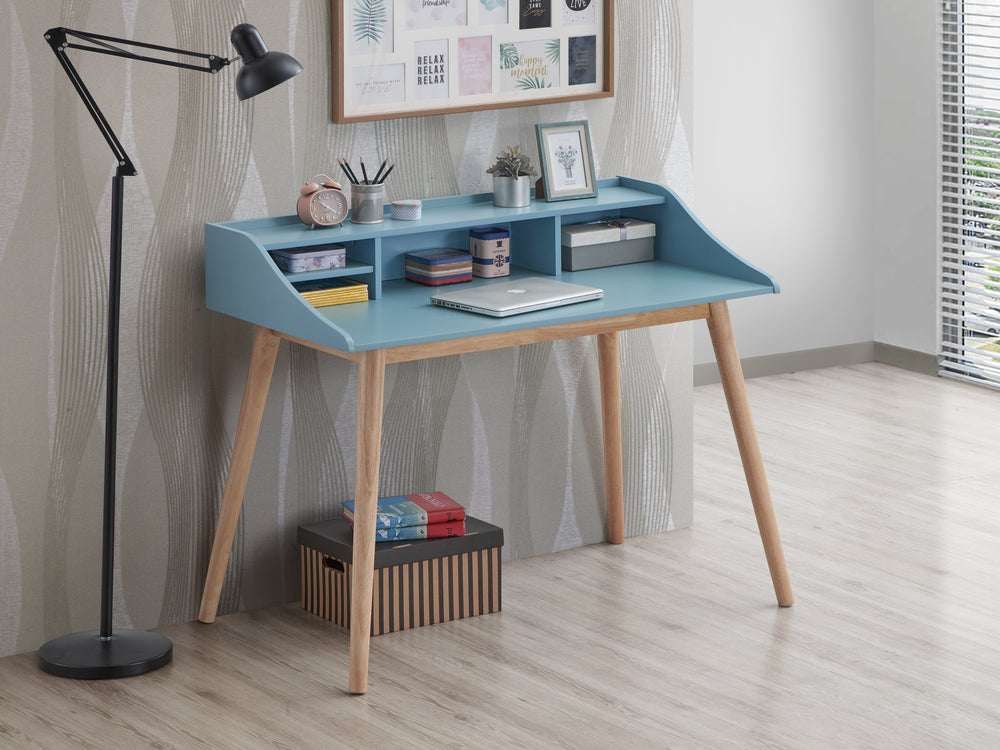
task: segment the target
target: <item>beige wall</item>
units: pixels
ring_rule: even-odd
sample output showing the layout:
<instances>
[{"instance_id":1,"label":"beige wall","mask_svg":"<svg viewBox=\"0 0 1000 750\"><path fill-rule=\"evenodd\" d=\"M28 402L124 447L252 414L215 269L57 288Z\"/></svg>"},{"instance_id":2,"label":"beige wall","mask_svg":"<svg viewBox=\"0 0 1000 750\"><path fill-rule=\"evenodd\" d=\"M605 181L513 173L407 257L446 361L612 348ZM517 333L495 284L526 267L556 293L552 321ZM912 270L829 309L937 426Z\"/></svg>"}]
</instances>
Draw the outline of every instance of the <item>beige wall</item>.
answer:
<instances>
[{"instance_id":1,"label":"beige wall","mask_svg":"<svg viewBox=\"0 0 1000 750\"><path fill-rule=\"evenodd\" d=\"M0 654L33 649L48 637L97 626L103 435L104 349L111 156L41 36L58 25L226 54L229 28L245 19L257 24L269 46L294 53L307 70L288 85L241 106L231 92L232 69L216 77L77 53L74 59L141 172L127 181L118 464L116 625L141 628L194 619L253 335L249 325L204 310L202 267L204 222L291 212L298 185L317 172L332 172L338 156L392 154L397 161L389 198L428 197L489 189L484 170L495 151L512 142L533 149L535 123L589 119L600 177L624 174L667 182L687 195L692 175L679 104L689 74L681 64L682 17L676 0L617 2L618 95L612 100L349 125L329 123L330 15L328 2L73 0L0 1L0 570ZM594 343L582 340L391 367L387 378L383 493L442 488L506 530L506 556L536 554L603 538L602 477ZM223 600L225 611L297 599L296 525L335 514L353 486L354 365L286 344L280 352ZM682 326L626 337L625 368L628 531L634 534L690 524L690 330Z\"/></svg>"}]
</instances>

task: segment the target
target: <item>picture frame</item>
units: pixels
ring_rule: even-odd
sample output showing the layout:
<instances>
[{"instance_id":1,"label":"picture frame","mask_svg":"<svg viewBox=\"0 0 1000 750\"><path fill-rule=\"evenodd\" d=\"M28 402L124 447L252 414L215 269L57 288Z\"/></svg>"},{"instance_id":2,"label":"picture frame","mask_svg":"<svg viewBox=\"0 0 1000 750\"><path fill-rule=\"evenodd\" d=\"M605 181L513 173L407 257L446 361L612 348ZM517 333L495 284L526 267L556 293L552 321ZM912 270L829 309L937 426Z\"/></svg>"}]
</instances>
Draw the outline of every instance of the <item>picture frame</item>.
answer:
<instances>
[{"instance_id":1,"label":"picture frame","mask_svg":"<svg viewBox=\"0 0 1000 750\"><path fill-rule=\"evenodd\" d=\"M332 121L346 123L594 99L614 96L614 0L332 0Z\"/></svg>"},{"instance_id":2,"label":"picture frame","mask_svg":"<svg viewBox=\"0 0 1000 750\"><path fill-rule=\"evenodd\" d=\"M561 123L536 125L541 171L540 181L544 194L544 199L549 202L597 196L597 189L588 121L574 121Z\"/></svg>"}]
</instances>

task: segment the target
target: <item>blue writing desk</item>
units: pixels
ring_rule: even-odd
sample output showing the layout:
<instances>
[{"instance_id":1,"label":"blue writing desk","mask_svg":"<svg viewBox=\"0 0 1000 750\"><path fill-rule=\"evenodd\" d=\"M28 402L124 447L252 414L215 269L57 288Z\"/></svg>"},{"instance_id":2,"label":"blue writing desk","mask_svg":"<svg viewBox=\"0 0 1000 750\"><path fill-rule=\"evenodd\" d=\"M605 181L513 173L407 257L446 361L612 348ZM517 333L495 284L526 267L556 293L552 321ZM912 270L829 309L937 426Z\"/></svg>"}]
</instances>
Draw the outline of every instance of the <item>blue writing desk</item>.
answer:
<instances>
[{"instance_id":1,"label":"blue writing desk","mask_svg":"<svg viewBox=\"0 0 1000 750\"><path fill-rule=\"evenodd\" d=\"M596 198L548 203L538 201L519 209L493 207L491 193L424 200L422 221L397 221L309 230L294 215L206 225L206 291L208 308L255 324L256 335L199 615L206 624L215 618L279 343L284 339L356 362L359 367L349 691L366 692L385 367L389 364L588 335L597 336L600 378L609 541L623 543L624 529L619 352L619 331L704 318L708 325L778 605L791 606L793 599L728 311L726 300L778 292L776 281L734 254L712 237L670 189L657 184L622 177L600 181ZM433 289L404 280L403 255L410 250L467 246L470 227L497 226L510 230L512 277L546 275L606 290L603 299L503 319L434 307L428 301ZM575 272L561 271L561 227L620 216L656 223L654 261ZM314 309L293 289L291 281L344 275L368 283L370 301ZM346 268L290 275L278 270L267 251L329 243L345 244L349 261Z\"/></svg>"}]
</instances>

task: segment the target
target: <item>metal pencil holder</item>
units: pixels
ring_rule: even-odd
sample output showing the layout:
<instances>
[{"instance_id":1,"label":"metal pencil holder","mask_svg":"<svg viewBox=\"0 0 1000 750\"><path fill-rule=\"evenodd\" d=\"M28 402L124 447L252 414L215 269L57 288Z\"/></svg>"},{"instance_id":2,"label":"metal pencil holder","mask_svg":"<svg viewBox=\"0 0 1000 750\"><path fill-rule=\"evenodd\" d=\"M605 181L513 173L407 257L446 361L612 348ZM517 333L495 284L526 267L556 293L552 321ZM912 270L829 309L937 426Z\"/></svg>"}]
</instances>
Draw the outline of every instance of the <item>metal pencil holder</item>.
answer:
<instances>
[{"instance_id":1,"label":"metal pencil holder","mask_svg":"<svg viewBox=\"0 0 1000 750\"><path fill-rule=\"evenodd\" d=\"M384 210L385 188L384 184L351 184L351 223L369 224L380 223L384 221Z\"/></svg>"}]
</instances>

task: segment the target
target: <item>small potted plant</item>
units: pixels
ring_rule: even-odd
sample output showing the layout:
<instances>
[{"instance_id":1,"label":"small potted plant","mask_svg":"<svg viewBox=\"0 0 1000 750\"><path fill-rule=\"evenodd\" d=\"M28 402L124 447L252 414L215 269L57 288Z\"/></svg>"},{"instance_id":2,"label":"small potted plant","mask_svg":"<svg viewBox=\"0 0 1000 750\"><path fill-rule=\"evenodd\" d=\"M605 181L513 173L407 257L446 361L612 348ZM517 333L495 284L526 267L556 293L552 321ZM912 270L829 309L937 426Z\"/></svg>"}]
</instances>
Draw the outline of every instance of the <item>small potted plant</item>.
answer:
<instances>
[{"instance_id":1,"label":"small potted plant","mask_svg":"<svg viewBox=\"0 0 1000 750\"><path fill-rule=\"evenodd\" d=\"M528 155L520 151L518 146L508 146L504 152L497 156L496 162L485 171L493 175L494 191L494 205L501 207L523 207L530 205L530 193L531 181L529 177L538 175L530 163Z\"/></svg>"}]
</instances>

